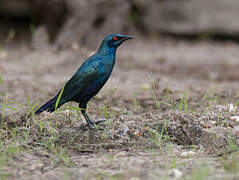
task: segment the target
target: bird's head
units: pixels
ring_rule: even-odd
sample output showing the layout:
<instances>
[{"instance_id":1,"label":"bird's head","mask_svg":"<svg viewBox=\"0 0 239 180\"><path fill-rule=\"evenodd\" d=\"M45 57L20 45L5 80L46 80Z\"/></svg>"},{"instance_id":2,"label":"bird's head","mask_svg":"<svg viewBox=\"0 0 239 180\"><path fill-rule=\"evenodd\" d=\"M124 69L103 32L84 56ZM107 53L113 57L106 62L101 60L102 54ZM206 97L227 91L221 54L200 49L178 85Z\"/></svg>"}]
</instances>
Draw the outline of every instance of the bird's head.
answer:
<instances>
[{"instance_id":1,"label":"bird's head","mask_svg":"<svg viewBox=\"0 0 239 180\"><path fill-rule=\"evenodd\" d=\"M133 39L133 37L131 36L119 34L113 34L106 36L102 43L100 47L100 49L103 48L103 49L108 47L109 48L115 48L115 49L120 46L123 42L129 39Z\"/></svg>"}]
</instances>

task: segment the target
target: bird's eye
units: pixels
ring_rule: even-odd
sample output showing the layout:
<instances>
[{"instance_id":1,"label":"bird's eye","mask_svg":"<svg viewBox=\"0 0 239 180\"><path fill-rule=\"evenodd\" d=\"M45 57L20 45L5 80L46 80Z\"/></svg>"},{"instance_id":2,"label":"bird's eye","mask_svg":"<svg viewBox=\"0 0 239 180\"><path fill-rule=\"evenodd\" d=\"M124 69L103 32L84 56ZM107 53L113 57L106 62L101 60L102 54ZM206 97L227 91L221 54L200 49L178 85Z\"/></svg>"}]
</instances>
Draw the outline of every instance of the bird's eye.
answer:
<instances>
[{"instance_id":1,"label":"bird's eye","mask_svg":"<svg viewBox=\"0 0 239 180\"><path fill-rule=\"evenodd\" d=\"M118 37L117 36L113 36L112 40L113 39L115 41L119 40L118 39Z\"/></svg>"}]
</instances>

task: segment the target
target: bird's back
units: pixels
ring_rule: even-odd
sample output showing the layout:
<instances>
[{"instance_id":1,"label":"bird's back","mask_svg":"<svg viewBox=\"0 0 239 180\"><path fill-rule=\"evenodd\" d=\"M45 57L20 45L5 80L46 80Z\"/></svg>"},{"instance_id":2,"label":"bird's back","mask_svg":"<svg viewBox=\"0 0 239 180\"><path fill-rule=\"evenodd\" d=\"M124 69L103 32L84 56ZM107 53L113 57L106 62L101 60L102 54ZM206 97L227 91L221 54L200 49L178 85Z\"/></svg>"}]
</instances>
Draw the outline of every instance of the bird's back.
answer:
<instances>
[{"instance_id":1,"label":"bird's back","mask_svg":"<svg viewBox=\"0 0 239 180\"><path fill-rule=\"evenodd\" d=\"M101 89L108 79L112 71L114 65L115 57L114 55L110 54L105 54L103 55L99 53L97 53L87 59L80 67L70 80L66 83L62 96L60 103L63 104L67 102L72 100L77 102L82 101L86 101L98 93L100 89Z\"/></svg>"},{"instance_id":2,"label":"bird's back","mask_svg":"<svg viewBox=\"0 0 239 180\"><path fill-rule=\"evenodd\" d=\"M90 72L90 69L95 69L93 70L97 72L97 76L90 84L81 91L79 91L79 92L75 98L77 102L82 101L87 101L91 98L97 94L107 81L113 69L115 62L115 56L111 54L105 55L100 54L96 54L91 57L90 57L89 61L87 61L83 64L82 65L77 72L77 73L82 74L82 70L85 72L83 69L88 69Z\"/></svg>"}]
</instances>

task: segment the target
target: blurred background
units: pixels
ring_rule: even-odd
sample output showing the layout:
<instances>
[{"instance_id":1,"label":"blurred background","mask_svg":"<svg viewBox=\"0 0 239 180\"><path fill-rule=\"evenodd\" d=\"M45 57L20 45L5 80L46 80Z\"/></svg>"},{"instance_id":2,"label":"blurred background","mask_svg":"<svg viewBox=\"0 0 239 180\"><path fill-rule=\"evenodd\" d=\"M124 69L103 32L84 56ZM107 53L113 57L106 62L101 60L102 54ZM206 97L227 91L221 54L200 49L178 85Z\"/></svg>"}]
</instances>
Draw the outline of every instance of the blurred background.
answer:
<instances>
[{"instance_id":1,"label":"blurred background","mask_svg":"<svg viewBox=\"0 0 239 180\"><path fill-rule=\"evenodd\" d=\"M146 1L142 0L124 0L120 1L114 0L16 0L0 0L0 33L1 43L5 43L25 41L31 42L36 32L38 36L47 31L47 39L51 43L61 47L71 46L74 42L94 48L98 45L94 42L100 40L106 35L113 32L118 32L134 34L138 34L144 37L156 37L168 35L179 38L200 39L224 39L238 40L239 28L239 1L235 0L199 0L150 0Z\"/></svg>"}]
</instances>

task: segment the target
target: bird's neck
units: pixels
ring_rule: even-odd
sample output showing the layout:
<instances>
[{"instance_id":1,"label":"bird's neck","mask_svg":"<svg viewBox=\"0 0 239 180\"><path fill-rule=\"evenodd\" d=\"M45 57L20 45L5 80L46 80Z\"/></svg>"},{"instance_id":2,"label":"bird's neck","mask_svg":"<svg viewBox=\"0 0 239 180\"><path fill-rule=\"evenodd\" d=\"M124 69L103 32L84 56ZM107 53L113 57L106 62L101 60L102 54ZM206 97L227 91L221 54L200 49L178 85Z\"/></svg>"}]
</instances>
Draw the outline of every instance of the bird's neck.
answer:
<instances>
[{"instance_id":1,"label":"bird's neck","mask_svg":"<svg viewBox=\"0 0 239 180\"><path fill-rule=\"evenodd\" d=\"M117 48L113 47L106 46L102 44L98 50L98 54L99 53L106 55L108 54L115 55L116 51L116 49Z\"/></svg>"}]
</instances>

